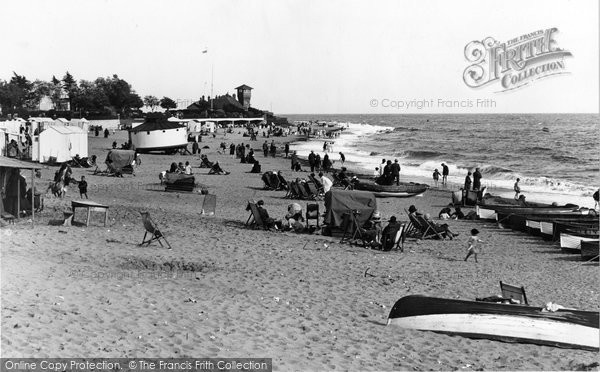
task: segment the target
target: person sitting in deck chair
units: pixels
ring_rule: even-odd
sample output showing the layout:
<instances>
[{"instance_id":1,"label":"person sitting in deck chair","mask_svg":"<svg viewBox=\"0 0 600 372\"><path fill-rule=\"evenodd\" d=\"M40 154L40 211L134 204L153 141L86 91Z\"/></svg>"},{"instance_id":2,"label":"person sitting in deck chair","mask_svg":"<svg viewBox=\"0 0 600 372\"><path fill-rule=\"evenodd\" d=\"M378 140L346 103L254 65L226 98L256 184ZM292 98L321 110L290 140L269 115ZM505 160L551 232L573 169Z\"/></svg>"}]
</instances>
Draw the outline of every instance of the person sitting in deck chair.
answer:
<instances>
[{"instance_id":1,"label":"person sitting in deck chair","mask_svg":"<svg viewBox=\"0 0 600 372\"><path fill-rule=\"evenodd\" d=\"M263 222L267 227L267 228L271 228L275 226L275 220L269 216L268 212L264 207L264 202L263 200L259 200L256 205L261 219Z\"/></svg>"},{"instance_id":2,"label":"person sitting in deck chair","mask_svg":"<svg viewBox=\"0 0 600 372\"><path fill-rule=\"evenodd\" d=\"M397 221L396 216L391 216L389 220L388 224L383 230L381 234L381 249L384 251L389 251L394 247L396 235L402 225Z\"/></svg>"},{"instance_id":3,"label":"person sitting in deck chair","mask_svg":"<svg viewBox=\"0 0 600 372\"><path fill-rule=\"evenodd\" d=\"M364 223L361 229L362 234L364 242L369 243L372 248L379 248L381 245L382 230L381 221L381 212L375 210L369 220Z\"/></svg>"},{"instance_id":4,"label":"person sitting in deck chair","mask_svg":"<svg viewBox=\"0 0 600 372\"><path fill-rule=\"evenodd\" d=\"M200 168L212 168L213 164L213 162L210 162L205 154L202 154L201 157L201 161Z\"/></svg>"},{"instance_id":5,"label":"person sitting in deck chair","mask_svg":"<svg viewBox=\"0 0 600 372\"><path fill-rule=\"evenodd\" d=\"M285 179L282 174L282 171L278 171L277 174L277 176L279 180L279 189L282 190L289 190L289 185Z\"/></svg>"},{"instance_id":6,"label":"person sitting in deck chair","mask_svg":"<svg viewBox=\"0 0 600 372\"><path fill-rule=\"evenodd\" d=\"M297 203L293 203L288 206L288 213L286 214L281 222L282 229L286 230L290 230L292 229L296 232L302 232L305 227L303 223L305 220L302 211L302 207Z\"/></svg>"},{"instance_id":7,"label":"person sitting in deck chair","mask_svg":"<svg viewBox=\"0 0 600 372\"><path fill-rule=\"evenodd\" d=\"M451 232L447 224L441 224L441 225L434 222L433 221L429 213L426 213L423 217L424 220L427 221L436 232L441 234L444 238L448 238L451 239L454 237L458 236L459 234Z\"/></svg>"},{"instance_id":8,"label":"person sitting in deck chair","mask_svg":"<svg viewBox=\"0 0 600 372\"><path fill-rule=\"evenodd\" d=\"M208 174L223 175L227 175L231 173L223 170L220 166L218 161L212 165L212 166Z\"/></svg>"}]
</instances>

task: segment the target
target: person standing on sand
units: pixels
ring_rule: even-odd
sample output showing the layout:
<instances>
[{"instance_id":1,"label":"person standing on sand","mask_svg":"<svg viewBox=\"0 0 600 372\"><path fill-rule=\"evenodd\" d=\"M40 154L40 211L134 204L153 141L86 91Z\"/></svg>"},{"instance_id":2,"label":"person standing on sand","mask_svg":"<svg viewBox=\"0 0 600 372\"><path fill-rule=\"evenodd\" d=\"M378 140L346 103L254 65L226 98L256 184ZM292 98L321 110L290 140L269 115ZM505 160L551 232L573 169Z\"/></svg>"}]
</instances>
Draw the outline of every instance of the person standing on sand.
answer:
<instances>
[{"instance_id":1,"label":"person standing on sand","mask_svg":"<svg viewBox=\"0 0 600 372\"><path fill-rule=\"evenodd\" d=\"M339 152L341 164L344 165L345 159L345 155L341 152Z\"/></svg>"},{"instance_id":2,"label":"person standing on sand","mask_svg":"<svg viewBox=\"0 0 600 372\"><path fill-rule=\"evenodd\" d=\"M382 162L380 166L379 167L379 176L383 175L383 171L386 164L386 159L382 159Z\"/></svg>"},{"instance_id":3,"label":"person standing on sand","mask_svg":"<svg viewBox=\"0 0 600 372\"><path fill-rule=\"evenodd\" d=\"M600 205L599 199L600 189L599 189L593 194L593 198L595 202L594 209L598 209L598 208Z\"/></svg>"},{"instance_id":4,"label":"person standing on sand","mask_svg":"<svg viewBox=\"0 0 600 372\"><path fill-rule=\"evenodd\" d=\"M289 150L290 150L289 143L286 143L284 149L285 154L285 158L288 158Z\"/></svg>"},{"instance_id":5,"label":"person standing on sand","mask_svg":"<svg viewBox=\"0 0 600 372\"><path fill-rule=\"evenodd\" d=\"M464 260L466 262L468 258L472 255L473 255L476 263L478 262L477 259L477 255L480 251L480 246L483 242L478 236L479 232L476 228L471 230L471 235L467 241L468 251L467 255Z\"/></svg>"},{"instance_id":6,"label":"person standing on sand","mask_svg":"<svg viewBox=\"0 0 600 372\"><path fill-rule=\"evenodd\" d=\"M480 190L481 187L481 183L482 175L480 171L480 168L476 168L475 172L473 174L473 190Z\"/></svg>"},{"instance_id":7,"label":"person standing on sand","mask_svg":"<svg viewBox=\"0 0 600 372\"><path fill-rule=\"evenodd\" d=\"M326 140L323 145L323 151L326 152L327 152L327 144L328 144Z\"/></svg>"},{"instance_id":8,"label":"person standing on sand","mask_svg":"<svg viewBox=\"0 0 600 372\"><path fill-rule=\"evenodd\" d=\"M264 155L264 157L267 157L268 155L269 145L268 147L268 143L265 139L265 141L262 146L263 151Z\"/></svg>"},{"instance_id":9,"label":"person standing on sand","mask_svg":"<svg viewBox=\"0 0 600 372\"><path fill-rule=\"evenodd\" d=\"M395 159L394 163L392 165L392 175L396 185L399 185L399 177L401 168L398 162L398 159Z\"/></svg>"},{"instance_id":10,"label":"person standing on sand","mask_svg":"<svg viewBox=\"0 0 600 372\"><path fill-rule=\"evenodd\" d=\"M444 163L441 164L442 168L442 185L446 185L447 183L447 178L449 174L449 170L448 166Z\"/></svg>"},{"instance_id":11,"label":"person standing on sand","mask_svg":"<svg viewBox=\"0 0 600 372\"><path fill-rule=\"evenodd\" d=\"M521 192L520 185L519 187L520 178L517 178L513 188L515 192L514 200L519 200L519 195Z\"/></svg>"},{"instance_id":12,"label":"person standing on sand","mask_svg":"<svg viewBox=\"0 0 600 372\"><path fill-rule=\"evenodd\" d=\"M433 175L434 184L436 188L438 187L439 177L441 175L437 168L436 170L435 168Z\"/></svg>"},{"instance_id":13,"label":"person standing on sand","mask_svg":"<svg viewBox=\"0 0 600 372\"><path fill-rule=\"evenodd\" d=\"M310 154L308 156L308 160L311 171L312 172L314 172L315 166L316 155L315 155L314 151L311 150Z\"/></svg>"},{"instance_id":14,"label":"person standing on sand","mask_svg":"<svg viewBox=\"0 0 600 372\"><path fill-rule=\"evenodd\" d=\"M326 153L324 156L322 164L323 171L326 173L328 173L331 168L332 164L329 158L329 155Z\"/></svg>"},{"instance_id":15,"label":"person standing on sand","mask_svg":"<svg viewBox=\"0 0 600 372\"><path fill-rule=\"evenodd\" d=\"M296 151L294 151L291 156L291 170L293 171L297 171L298 165L298 159Z\"/></svg>"},{"instance_id":16,"label":"person standing on sand","mask_svg":"<svg viewBox=\"0 0 600 372\"><path fill-rule=\"evenodd\" d=\"M471 172L468 172L466 177L465 178L464 189L467 190L471 190L472 181L471 178Z\"/></svg>"},{"instance_id":17,"label":"person standing on sand","mask_svg":"<svg viewBox=\"0 0 600 372\"><path fill-rule=\"evenodd\" d=\"M85 176L81 176L81 180L78 182L78 186L80 193L80 199L81 197L83 200L84 195L86 199L88 199L87 192L87 187L88 185L85 179Z\"/></svg>"}]
</instances>

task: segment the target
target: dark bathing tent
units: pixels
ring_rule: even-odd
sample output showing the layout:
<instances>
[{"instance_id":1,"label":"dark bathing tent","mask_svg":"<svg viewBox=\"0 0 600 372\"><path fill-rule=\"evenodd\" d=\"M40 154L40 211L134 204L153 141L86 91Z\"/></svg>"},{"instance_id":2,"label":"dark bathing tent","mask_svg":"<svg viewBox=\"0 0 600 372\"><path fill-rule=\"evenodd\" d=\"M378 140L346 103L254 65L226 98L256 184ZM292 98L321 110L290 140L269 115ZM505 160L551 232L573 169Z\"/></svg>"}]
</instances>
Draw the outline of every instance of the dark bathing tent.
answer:
<instances>
[{"instance_id":1,"label":"dark bathing tent","mask_svg":"<svg viewBox=\"0 0 600 372\"><path fill-rule=\"evenodd\" d=\"M38 164L34 164L3 156L0 156L0 187L2 191L2 198L0 201L6 207L5 196L6 188L10 178L14 173L15 170L27 169L31 170L31 184L32 194L31 213L32 227L34 226L35 216L35 204L34 200L35 188L35 170L42 167ZM21 211L21 199L25 197L25 195L20 195L21 188L19 183L18 185L17 190L17 211ZM17 213L15 217L19 219L21 213ZM20 183L20 180L16 182Z\"/></svg>"},{"instance_id":2,"label":"dark bathing tent","mask_svg":"<svg viewBox=\"0 0 600 372\"><path fill-rule=\"evenodd\" d=\"M324 222L332 228L341 228L345 213L355 212L357 222L362 226L371 216L377 208L377 202L373 193L367 191L345 190L330 190L325 195L324 203L326 211L325 213Z\"/></svg>"}]
</instances>

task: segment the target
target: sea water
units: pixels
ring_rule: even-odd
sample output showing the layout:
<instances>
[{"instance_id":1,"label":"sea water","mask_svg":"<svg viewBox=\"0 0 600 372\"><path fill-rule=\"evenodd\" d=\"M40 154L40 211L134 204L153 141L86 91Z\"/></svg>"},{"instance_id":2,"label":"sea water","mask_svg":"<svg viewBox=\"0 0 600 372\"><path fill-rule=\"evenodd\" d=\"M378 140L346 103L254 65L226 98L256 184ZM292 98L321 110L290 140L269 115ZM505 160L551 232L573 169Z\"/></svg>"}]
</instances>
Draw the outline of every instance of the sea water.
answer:
<instances>
[{"instance_id":1,"label":"sea water","mask_svg":"<svg viewBox=\"0 0 600 372\"><path fill-rule=\"evenodd\" d=\"M330 159L336 161L335 166L339 168L339 152L344 153L348 167L370 175L383 159L390 160L398 159L401 166L401 180L427 183L433 185L432 173L436 168L442 172L441 162L449 165L449 188L457 189L464 181L467 172L479 167L483 175L482 186L487 186L489 192L503 196L513 196L512 188L516 178L520 178L521 191L531 201L571 203L589 207L595 206L591 195L600 185L598 133L600 128L598 115L590 114L485 114L455 115L446 114L442 115L288 115L288 120L321 120L338 122L346 128L339 136L330 140L326 138L312 138L306 142L297 142L290 147L302 157L306 157L311 150L324 156L323 141L334 141Z\"/></svg>"}]
</instances>

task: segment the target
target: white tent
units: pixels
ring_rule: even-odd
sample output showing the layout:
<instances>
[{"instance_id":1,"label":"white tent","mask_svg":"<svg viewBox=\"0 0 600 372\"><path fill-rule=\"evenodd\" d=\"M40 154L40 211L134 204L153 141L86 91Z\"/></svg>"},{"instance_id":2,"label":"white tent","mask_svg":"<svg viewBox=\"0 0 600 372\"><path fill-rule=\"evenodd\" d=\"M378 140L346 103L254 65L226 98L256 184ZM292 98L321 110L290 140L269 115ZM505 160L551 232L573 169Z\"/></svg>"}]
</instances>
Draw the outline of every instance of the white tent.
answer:
<instances>
[{"instance_id":1,"label":"white tent","mask_svg":"<svg viewBox=\"0 0 600 372\"><path fill-rule=\"evenodd\" d=\"M78 118L74 118L72 119L71 119L68 125L71 126L76 126L84 130L86 133L89 132L89 122L87 119L83 118L77 119Z\"/></svg>"},{"instance_id":2,"label":"white tent","mask_svg":"<svg viewBox=\"0 0 600 372\"><path fill-rule=\"evenodd\" d=\"M81 128L74 126L49 126L37 136L34 136L34 141L32 151L32 160L44 163L50 161L51 156L57 162L62 162L70 160L77 154L81 157L88 157L88 142L87 133Z\"/></svg>"}]
</instances>

